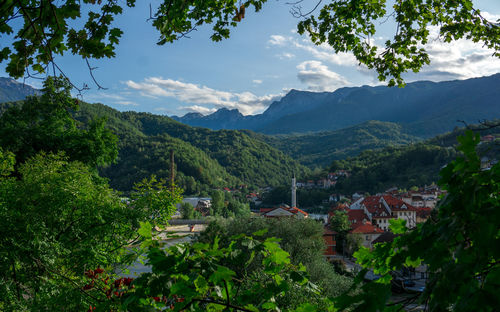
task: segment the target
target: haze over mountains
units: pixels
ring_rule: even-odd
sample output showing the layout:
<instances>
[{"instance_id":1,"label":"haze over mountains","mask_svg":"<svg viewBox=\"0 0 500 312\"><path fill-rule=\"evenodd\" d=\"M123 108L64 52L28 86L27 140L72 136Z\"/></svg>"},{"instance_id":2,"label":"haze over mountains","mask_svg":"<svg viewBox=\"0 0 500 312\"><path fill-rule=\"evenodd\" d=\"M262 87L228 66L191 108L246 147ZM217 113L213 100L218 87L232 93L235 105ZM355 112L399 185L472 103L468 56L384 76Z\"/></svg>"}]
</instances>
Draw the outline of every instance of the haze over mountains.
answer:
<instances>
[{"instance_id":1,"label":"haze over mountains","mask_svg":"<svg viewBox=\"0 0 500 312\"><path fill-rule=\"evenodd\" d=\"M379 86L375 87L367 86L342 88L335 91L318 93L292 90L279 101L273 102L265 112L258 115L244 116L236 110L220 109L214 113L206 116L196 113L189 113L182 117L171 116L177 120L188 125L206 127L212 129L247 129L268 134L284 134L336 130L373 120L400 123L406 133L423 138L430 137L451 130L460 124L457 120L473 123L482 120L500 117L500 73L487 77L441 82L421 81L407 84L405 88Z\"/></svg>"}]
</instances>

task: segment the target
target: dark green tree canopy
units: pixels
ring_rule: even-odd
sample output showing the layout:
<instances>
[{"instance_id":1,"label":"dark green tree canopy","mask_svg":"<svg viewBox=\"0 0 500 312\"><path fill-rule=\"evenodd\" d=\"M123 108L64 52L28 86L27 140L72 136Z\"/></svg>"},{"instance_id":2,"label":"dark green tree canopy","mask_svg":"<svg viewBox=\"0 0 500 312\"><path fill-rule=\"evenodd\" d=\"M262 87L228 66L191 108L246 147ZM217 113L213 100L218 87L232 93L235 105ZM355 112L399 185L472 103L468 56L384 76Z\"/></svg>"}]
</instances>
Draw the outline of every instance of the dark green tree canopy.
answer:
<instances>
[{"instance_id":1,"label":"dark green tree canopy","mask_svg":"<svg viewBox=\"0 0 500 312\"><path fill-rule=\"evenodd\" d=\"M110 130L105 128L105 120L97 119L90 122L86 128L80 128L70 113L78 109L78 101L71 98L70 93L71 87L66 79L48 77L44 84L43 95L39 97L35 96L29 98L20 106L14 106L8 109L0 118L0 146L16 155L17 164L21 164L40 151L56 153L63 150L72 160L77 160L92 166L101 166L113 162L118 155L117 138Z\"/></svg>"},{"instance_id":2,"label":"dark green tree canopy","mask_svg":"<svg viewBox=\"0 0 500 312\"><path fill-rule=\"evenodd\" d=\"M328 43L337 52L352 52L359 62L378 72L380 81L389 79L389 85L404 85L402 74L410 70L416 72L431 61L423 45L429 41L429 26L437 26L444 41L449 42L463 38L482 43L493 50L495 56L500 57L500 21L491 21L484 18L471 0L428 0L396 1L393 5L384 0L341 0L319 1L311 12L303 13L299 6L304 1L300 0L292 4L292 12L303 19L298 24L299 34L308 34L315 44ZM122 13L125 6L134 7L137 1L95 0L53 2L49 0L7 0L2 3L0 10L0 38L9 37L9 44L3 39L0 48L0 62L7 61L7 73L16 79L32 72L43 73L50 69L60 71L53 59L67 52L81 56L87 63L90 58L109 58L115 56L115 50L123 31L113 26L115 16ZM258 12L268 0L249 0L245 1L225 0L162 0L151 16L152 26L159 30L159 45L179 39L203 24L211 24L213 31L211 40L218 41L229 37L231 28L244 20L246 8L252 7ZM398 25L394 37L386 41L384 47L377 47L372 41L380 24L390 19ZM22 20L21 25L16 27L18 20ZM87 12L87 18L82 17L83 12ZM82 27L72 27L74 23Z\"/></svg>"}]
</instances>

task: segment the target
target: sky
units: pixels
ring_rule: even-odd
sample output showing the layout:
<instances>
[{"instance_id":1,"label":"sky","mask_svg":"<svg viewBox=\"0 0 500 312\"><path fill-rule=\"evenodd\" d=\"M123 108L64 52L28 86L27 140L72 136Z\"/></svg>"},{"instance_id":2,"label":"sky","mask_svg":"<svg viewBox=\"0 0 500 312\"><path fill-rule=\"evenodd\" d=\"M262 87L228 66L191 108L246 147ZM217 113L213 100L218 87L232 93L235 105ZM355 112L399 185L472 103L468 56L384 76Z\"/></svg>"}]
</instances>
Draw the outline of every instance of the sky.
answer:
<instances>
[{"instance_id":1,"label":"sky","mask_svg":"<svg viewBox=\"0 0 500 312\"><path fill-rule=\"evenodd\" d=\"M83 93L83 101L103 103L121 111L137 111L165 115L183 115L190 112L211 113L221 108L236 109L245 115L262 113L272 102L280 99L291 89L314 91L333 91L339 88L367 85L380 85L375 72L359 65L351 53L335 54L328 45L315 46L306 36L299 36L296 31L298 19L289 14L290 6L284 1L270 0L258 14L248 9L245 17L233 31L230 38L217 43L210 40L211 26L203 26L190 34L190 38L184 38L171 44L160 46L156 45L159 35L148 20L149 14L149 2L138 1L137 8L127 9L117 20L116 25L124 31L114 59L91 60L91 66L98 68L93 72L97 80L107 90L99 90L92 81L86 63L79 57L68 55L55 59L58 64L77 87L87 83L91 89ZM406 82L421 80L441 81L485 76L500 73L500 59L491 57L492 51L485 48L480 44L464 40L446 44L439 40L436 29L431 29L431 40L426 46L431 58L431 65L424 67L420 73L405 75ZM490 21L500 19L500 0L475 0L475 4ZM395 25L389 22L381 25L374 41L380 45L395 32ZM39 88L42 82L29 79L29 84ZM0 76L7 76L3 62L0 66ZM304 1L304 9L314 5L315 1Z\"/></svg>"}]
</instances>

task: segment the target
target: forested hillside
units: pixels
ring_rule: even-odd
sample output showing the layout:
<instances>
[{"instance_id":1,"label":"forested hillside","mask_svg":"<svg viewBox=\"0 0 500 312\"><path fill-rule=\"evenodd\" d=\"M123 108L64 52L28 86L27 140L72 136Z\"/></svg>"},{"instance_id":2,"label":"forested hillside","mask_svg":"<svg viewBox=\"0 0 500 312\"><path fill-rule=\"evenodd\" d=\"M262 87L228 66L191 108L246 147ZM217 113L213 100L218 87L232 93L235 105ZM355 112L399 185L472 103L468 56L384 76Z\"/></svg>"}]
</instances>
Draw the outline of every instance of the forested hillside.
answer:
<instances>
[{"instance_id":1,"label":"forested hillside","mask_svg":"<svg viewBox=\"0 0 500 312\"><path fill-rule=\"evenodd\" d=\"M390 146L404 145L422 140L419 138L405 133L402 126L396 123L376 121L369 121L362 124L334 131L329 131L307 134L281 135L264 135L248 131L249 134L264 141L307 166L312 167L323 167L330 164L334 160L356 156L363 151L369 149L378 149Z\"/></svg>"},{"instance_id":2,"label":"forested hillside","mask_svg":"<svg viewBox=\"0 0 500 312\"><path fill-rule=\"evenodd\" d=\"M374 193L383 191L391 187L408 188L438 182L440 169L458 156L457 148L458 144L457 137L465 134L466 128L462 127L419 143L396 147L388 147L378 150L366 150L358 156L334 161L329 170L346 169L351 171L351 176L338 184L336 188L347 193L362 191ZM477 150L485 166L499 160L500 156L500 129L497 119L480 124L468 125L468 129L473 129L478 132L482 140L478 145Z\"/></svg>"},{"instance_id":3,"label":"forested hillside","mask_svg":"<svg viewBox=\"0 0 500 312\"><path fill-rule=\"evenodd\" d=\"M299 176L306 174L309 170L281 152L265 143L238 131L228 130L214 131L203 128L195 128L182 124L167 117L146 113L120 112L102 104L94 104L80 103L80 109L72 113L83 124L87 124L93 119L105 118L107 126L119 137L119 154L117 162L101 170L101 174L110 179L110 184L113 188L127 192L131 190L133 184L153 174L160 178L168 178L170 174L169 152L175 150L176 183L185 189L185 194L197 194L208 191L213 188L234 187L244 184L251 186L271 186L286 183L294 173ZM19 105L23 102L10 102L0 104L0 113L13 106Z\"/></svg>"},{"instance_id":4,"label":"forested hillside","mask_svg":"<svg viewBox=\"0 0 500 312\"><path fill-rule=\"evenodd\" d=\"M336 187L339 191L349 194L356 192L368 192L372 194L383 191L392 187L405 188L407 189L413 186L418 186L429 185L438 181L440 169L454 159L457 155L457 151L452 147L444 147L423 143L419 143L400 147L388 147L377 151L371 150L367 150L363 152L358 156L334 162L329 170L344 169L348 170L352 173L350 177L339 182Z\"/></svg>"},{"instance_id":5,"label":"forested hillside","mask_svg":"<svg viewBox=\"0 0 500 312\"><path fill-rule=\"evenodd\" d=\"M128 191L134 183L152 174L165 178L169 177L169 150L174 149L177 174L176 182L185 189L187 194L196 194L214 187L232 187L242 184L261 186L282 184L289 180L294 172L299 176L307 173L307 169L281 152L265 143L250 137L246 134L238 131L228 130L214 131L202 128L194 128L175 121L167 117L146 113L126 112L122 113L104 105L82 103L79 111L75 113L77 119L84 122L97 117L106 117L108 126L119 136L120 153L117 163L101 170L102 174L110 179L111 185L119 190Z\"/></svg>"}]
</instances>

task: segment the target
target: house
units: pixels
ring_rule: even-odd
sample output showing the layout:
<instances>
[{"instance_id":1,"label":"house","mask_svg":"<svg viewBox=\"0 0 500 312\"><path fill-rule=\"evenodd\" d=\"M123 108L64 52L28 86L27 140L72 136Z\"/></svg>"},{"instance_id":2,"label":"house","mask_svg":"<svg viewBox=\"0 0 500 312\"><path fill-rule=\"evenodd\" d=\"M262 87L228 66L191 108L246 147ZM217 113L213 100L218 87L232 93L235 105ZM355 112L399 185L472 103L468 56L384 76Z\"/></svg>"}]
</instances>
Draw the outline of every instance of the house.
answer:
<instances>
[{"instance_id":1,"label":"house","mask_svg":"<svg viewBox=\"0 0 500 312\"><path fill-rule=\"evenodd\" d=\"M206 216L210 214L211 202L211 200L208 200L200 199L197 204L195 208L198 211L204 216Z\"/></svg>"},{"instance_id":2,"label":"house","mask_svg":"<svg viewBox=\"0 0 500 312\"><path fill-rule=\"evenodd\" d=\"M405 219L407 228L412 228L416 226L416 215L417 209L411 205L406 203L402 200L390 195L376 195L364 198L362 197L352 204L348 212L349 219L353 225L354 224L364 220L370 222L374 225L385 231L387 231L389 227L389 219Z\"/></svg>"},{"instance_id":3,"label":"house","mask_svg":"<svg viewBox=\"0 0 500 312\"><path fill-rule=\"evenodd\" d=\"M384 231L376 226L373 225L369 222L364 222L366 223L360 225L352 230L351 230L350 234L357 236L361 238L361 242L363 246L368 248L372 248L372 242L376 240L380 235L384 233Z\"/></svg>"},{"instance_id":4,"label":"house","mask_svg":"<svg viewBox=\"0 0 500 312\"><path fill-rule=\"evenodd\" d=\"M398 219L402 219L406 220L406 226L409 228L414 228L416 225L416 215L417 209L411 205L405 203L401 200L393 196L389 195L383 195L380 199L384 204L388 212Z\"/></svg>"},{"instance_id":5,"label":"house","mask_svg":"<svg viewBox=\"0 0 500 312\"><path fill-rule=\"evenodd\" d=\"M308 213L296 207L291 207L287 205L283 204L278 207L272 208L261 208L260 211L261 216L269 218L289 217L302 218L308 218Z\"/></svg>"},{"instance_id":6,"label":"house","mask_svg":"<svg viewBox=\"0 0 500 312\"><path fill-rule=\"evenodd\" d=\"M369 219L364 210L356 209L349 209L347 212L348 219L351 224L351 228L353 229L364 224L369 221Z\"/></svg>"}]
</instances>

